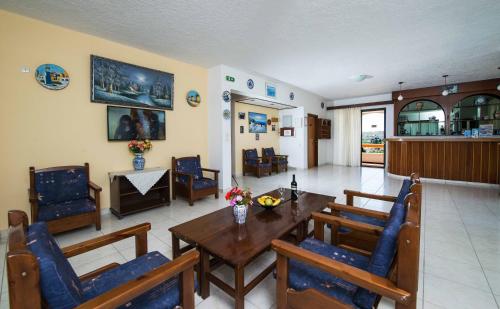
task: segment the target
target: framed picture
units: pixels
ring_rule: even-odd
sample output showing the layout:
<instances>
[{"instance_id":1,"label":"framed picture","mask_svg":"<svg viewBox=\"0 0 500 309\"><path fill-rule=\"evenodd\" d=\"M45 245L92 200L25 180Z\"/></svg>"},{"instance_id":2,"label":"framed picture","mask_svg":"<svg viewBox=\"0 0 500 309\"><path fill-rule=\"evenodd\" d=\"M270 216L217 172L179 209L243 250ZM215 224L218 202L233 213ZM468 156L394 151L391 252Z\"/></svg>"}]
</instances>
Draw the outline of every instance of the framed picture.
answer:
<instances>
[{"instance_id":1,"label":"framed picture","mask_svg":"<svg viewBox=\"0 0 500 309\"><path fill-rule=\"evenodd\" d=\"M276 97L276 86L270 83L266 83L266 96L271 97Z\"/></svg>"},{"instance_id":2,"label":"framed picture","mask_svg":"<svg viewBox=\"0 0 500 309\"><path fill-rule=\"evenodd\" d=\"M256 113L252 112L248 112L249 128L249 133L267 133L267 115L265 114Z\"/></svg>"},{"instance_id":3,"label":"framed picture","mask_svg":"<svg viewBox=\"0 0 500 309\"><path fill-rule=\"evenodd\" d=\"M129 141L134 139L141 140L149 139L152 140L165 140L165 112L160 110L142 109L128 108L124 107L108 106L107 113L108 141Z\"/></svg>"},{"instance_id":4,"label":"framed picture","mask_svg":"<svg viewBox=\"0 0 500 309\"><path fill-rule=\"evenodd\" d=\"M240 126L240 132L241 134L244 133L244 126Z\"/></svg>"},{"instance_id":5,"label":"framed picture","mask_svg":"<svg viewBox=\"0 0 500 309\"><path fill-rule=\"evenodd\" d=\"M260 139L260 137L259 133L256 133L255 135L255 139L258 140Z\"/></svg>"},{"instance_id":6,"label":"framed picture","mask_svg":"<svg viewBox=\"0 0 500 309\"><path fill-rule=\"evenodd\" d=\"M240 112L238 113L238 117L240 120L244 120L245 118L245 112Z\"/></svg>"},{"instance_id":7,"label":"framed picture","mask_svg":"<svg viewBox=\"0 0 500 309\"><path fill-rule=\"evenodd\" d=\"M276 125L272 125L272 130L273 132L276 131Z\"/></svg>"},{"instance_id":8,"label":"framed picture","mask_svg":"<svg viewBox=\"0 0 500 309\"><path fill-rule=\"evenodd\" d=\"M93 55L91 55L91 102L104 103L133 107L145 107L169 110L173 110L174 82L174 75L169 73L125 63Z\"/></svg>"}]
</instances>

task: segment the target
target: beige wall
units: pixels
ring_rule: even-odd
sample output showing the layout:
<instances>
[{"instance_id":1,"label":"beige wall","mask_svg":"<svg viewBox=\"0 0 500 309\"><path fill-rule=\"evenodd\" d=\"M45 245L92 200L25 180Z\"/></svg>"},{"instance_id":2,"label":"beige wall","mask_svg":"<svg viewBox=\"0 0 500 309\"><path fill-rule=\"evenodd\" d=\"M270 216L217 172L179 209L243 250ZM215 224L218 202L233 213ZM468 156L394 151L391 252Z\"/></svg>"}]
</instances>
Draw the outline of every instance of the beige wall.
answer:
<instances>
[{"instance_id":1,"label":"beige wall","mask_svg":"<svg viewBox=\"0 0 500 309\"><path fill-rule=\"evenodd\" d=\"M201 154L203 163L208 162L207 143L208 112L206 103L208 71L203 68L109 41L10 13L0 10L0 63L1 73L0 92L2 96L0 103L0 131L2 143L0 165L0 229L6 228L6 213L8 209L29 209L27 190L28 189L28 166L43 167L76 164L89 162L92 180L103 187L102 198L102 208L109 208L109 185L108 172L132 169L132 155L127 151L127 142L107 142L106 104L90 103L90 55L93 54L175 74L174 95L174 111L166 111L166 141L153 141L153 149L145 155L147 167L163 166L170 168L171 156ZM61 65L70 75L70 84L65 90L54 91L43 88L35 81L34 72L37 66L46 62ZM202 104L195 108L189 106L184 98L189 89L197 89L202 97ZM25 66L31 68L31 73L20 73L21 68Z\"/></svg>"},{"instance_id":2,"label":"beige wall","mask_svg":"<svg viewBox=\"0 0 500 309\"><path fill-rule=\"evenodd\" d=\"M267 126L267 133L261 133L259 136L259 141L255 140L255 133L249 133L248 130L249 127L248 122L248 112L253 112L267 114L267 118L269 119L273 117L279 118L279 114L278 110L274 109L250 105L249 104L235 103L234 105L235 117L233 130L235 130L234 148L235 152L235 166L236 174L238 175L242 174L242 149L247 149L256 148L260 157L262 155L261 151L263 147L274 147L276 153L279 154L279 129L276 122L276 131L272 132L272 126ZM241 121L238 117L239 112L245 112L245 119ZM240 134L240 126L244 126L244 133Z\"/></svg>"}]
</instances>

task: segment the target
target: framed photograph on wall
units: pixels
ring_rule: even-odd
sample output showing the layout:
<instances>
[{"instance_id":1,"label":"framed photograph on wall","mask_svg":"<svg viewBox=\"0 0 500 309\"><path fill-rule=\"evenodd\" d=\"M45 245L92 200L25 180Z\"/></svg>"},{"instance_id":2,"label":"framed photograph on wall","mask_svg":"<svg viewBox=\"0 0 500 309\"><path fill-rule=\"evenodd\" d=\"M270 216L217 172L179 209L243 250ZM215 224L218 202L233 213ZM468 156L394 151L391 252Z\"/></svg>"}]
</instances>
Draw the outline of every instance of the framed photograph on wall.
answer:
<instances>
[{"instance_id":1,"label":"framed photograph on wall","mask_svg":"<svg viewBox=\"0 0 500 309\"><path fill-rule=\"evenodd\" d=\"M275 98L276 96L276 87L275 85L270 83L266 83L266 96Z\"/></svg>"},{"instance_id":2,"label":"framed photograph on wall","mask_svg":"<svg viewBox=\"0 0 500 309\"><path fill-rule=\"evenodd\" d=\"M91 102L103 103L133 107L143 107L169 110L173 110L174 80L174 74L169 73L134 65L93 55L91 55Z\"/></svg>"},{"instance_id":3,"label":"framed photograph on wall","mask_svg":"<svg viewBox=\"0 0 500 309\"><path fill-rule=\"evenodd\" d=\"M238 113L238 117L240 120L244 120L245 118L245 112L240 112Z\"/></svg>"},{"instance_id":4,"label":"framed photograph on wall","mask_svg":"<svg viewBox=\"0 0 500 309\"><path fill-rule=\"evenodd\" d=\"M134 139L139 140L143 140L147 139L154 140L165 140L166 136L165 131L165 127L166 120L164 111L147 109L140 109L112 106L108 106L107 113L108 141L129 141Z\"/></svg>"},{"instance_id":5,"label":"framed photograph on wall","mask_svg":"<svg viewBox=\"0 0 500 309\"><path fill-rule=\"evenodd\" d=\"M265 114L250 112L248 112L249 129L249 133L267 133L267 115Z\"/></svg>"}]
</instances>

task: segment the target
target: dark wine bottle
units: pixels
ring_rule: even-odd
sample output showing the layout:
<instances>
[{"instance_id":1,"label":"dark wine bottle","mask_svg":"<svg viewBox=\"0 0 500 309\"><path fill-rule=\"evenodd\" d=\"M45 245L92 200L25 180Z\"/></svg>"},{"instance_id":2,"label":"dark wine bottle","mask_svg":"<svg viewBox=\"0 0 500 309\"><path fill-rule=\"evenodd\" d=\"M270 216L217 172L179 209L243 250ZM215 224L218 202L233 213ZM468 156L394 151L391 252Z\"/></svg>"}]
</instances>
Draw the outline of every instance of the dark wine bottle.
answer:
<instances>
[{"instance_id":1,"label":"dark wine bottle","mask_svg":"<svg viewBox=\"0 0 500 309\"><path fill-rule=\"evenodd\" d=\"M291 197L292 201L296 201L298 200L298 196L297 183L295 178L295 174L293 174L293 179L291 183Z\"/></svg>"}]
</instances>

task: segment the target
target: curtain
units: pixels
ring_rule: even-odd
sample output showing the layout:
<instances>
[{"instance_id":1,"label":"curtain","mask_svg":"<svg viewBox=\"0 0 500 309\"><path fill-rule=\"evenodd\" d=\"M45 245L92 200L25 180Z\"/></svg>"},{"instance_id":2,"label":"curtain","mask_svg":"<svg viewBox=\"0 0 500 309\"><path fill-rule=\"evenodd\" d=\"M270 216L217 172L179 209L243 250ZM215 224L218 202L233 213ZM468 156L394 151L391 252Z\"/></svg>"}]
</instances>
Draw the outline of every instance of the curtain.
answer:
<instances>
[{"instance_id":1,"label":"curtain","mask_svg":"<svg viewBox=\"0 0 500 309\"><path fill-rule=\"evenodd\" d=\"M333 124L334 128L333 137L333 162L335 165L354 166L360 166L361 146L361 108L346 108L344 109L338 109L334 110Z\"/></svg>"}]
</instances>

